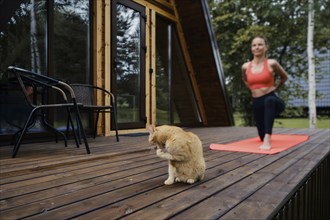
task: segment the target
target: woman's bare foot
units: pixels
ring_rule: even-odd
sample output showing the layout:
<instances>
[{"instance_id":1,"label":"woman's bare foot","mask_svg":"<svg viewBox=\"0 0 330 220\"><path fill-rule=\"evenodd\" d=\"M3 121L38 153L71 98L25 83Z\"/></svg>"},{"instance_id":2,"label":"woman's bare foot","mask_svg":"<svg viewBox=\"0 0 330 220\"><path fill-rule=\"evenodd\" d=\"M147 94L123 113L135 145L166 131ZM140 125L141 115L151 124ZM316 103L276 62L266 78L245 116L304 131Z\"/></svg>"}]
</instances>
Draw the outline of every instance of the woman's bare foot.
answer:
<instances>
[{"instance_id":1,"label":"woman's bare foot","mask_svg":"<svg viewBox=\"0 0 330 220\"><path fill-rule=\"evenodd\" d=\"M262 150L269 150L271 149L270 140L270 135L268 134L266 134L264 138L263 143L259 148Z\"/></svg>"}]
</instances>

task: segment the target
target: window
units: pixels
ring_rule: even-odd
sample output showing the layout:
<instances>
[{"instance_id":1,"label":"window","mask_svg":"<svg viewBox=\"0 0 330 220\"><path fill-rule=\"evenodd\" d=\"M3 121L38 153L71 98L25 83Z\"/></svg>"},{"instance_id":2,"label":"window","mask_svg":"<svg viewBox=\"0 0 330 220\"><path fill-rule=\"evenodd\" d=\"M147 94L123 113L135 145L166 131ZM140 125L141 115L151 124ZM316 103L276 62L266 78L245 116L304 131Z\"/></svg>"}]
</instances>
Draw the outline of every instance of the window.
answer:
<instances>
[{"instance_id":1,"label":"window","mask_svg":"<svg viewBox=\"0 0 330 220\"><path fill-rule=\"evenodd\" d=\"M145 18L144 7L130 1L124 1L118 0L116 1L112 1L112 43L112 85L111 87L116 97L118 122L118 126L120 129L143 128L145 127L146 120L145 115L145 55L146 51L145 44Z\"/></svg>"},{"instance_id":2,"label":"window","mask_svg":"<svg viewBox=\"0 0 330 220\"><path fill-rule=\"evenodd\" d=\"M199 113L186 66L181 47L174 24L168 20L160 16L157 16L156 27L156 101L156 125L167 124L194 125L201 122L201 118Z\"/></svg>"},{"instance_id":3,"label":"window","mask_svg":"<svg viewBox=\"0 0 330 220\"><path fill-rule=\"evenodd\" d=\"M4 98L8 92L7 84L8 80L7 69L10 65L16 66L54 77L60 78L70 82L90 83L91 75L91 48L90 28L91 20L90 11L92 1L86 0L20 0L15 1L0 1L0 82L1 86L0 95L0 110L1 114L0 125L0 136L14 133L21 127L15 122L18 112L13 111L13 109L19 109L20 104ZM66 116L60 112L56 112L55 117L48 120L57 128L65 127L66 123ZM45 130L40 124L36 124L33 131L42 132ZM88 117L84 123L89 123Z\"/></svg>"}]
</instances>

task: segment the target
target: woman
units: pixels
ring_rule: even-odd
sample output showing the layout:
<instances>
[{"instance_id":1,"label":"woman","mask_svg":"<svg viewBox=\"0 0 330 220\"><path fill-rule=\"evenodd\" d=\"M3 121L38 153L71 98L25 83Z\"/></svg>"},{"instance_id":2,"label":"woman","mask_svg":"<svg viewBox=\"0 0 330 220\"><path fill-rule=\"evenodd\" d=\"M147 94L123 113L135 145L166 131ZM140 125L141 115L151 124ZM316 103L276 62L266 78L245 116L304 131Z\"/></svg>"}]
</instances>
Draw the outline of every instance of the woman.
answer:
<instances>
[{"instance_id":1,"label":"woman","mask_svg":"<svg viewBox=\"0 0 330 220\"><path fill-rule=\"evenodd\" d=\"M283 112L285 105L283 101L275 94L287 79L287 73L276 60L267 58L266 53L268 49L267 41L264 37L258 36L253 38L251 45L251 51L253 55L253 60L242 65L242 77L245 84L251 91L253 104L253 112L259 136L263 142L259 149L266 150L272 149L270 141L274 120L276 116ZM275 86L275 77L276 73L280 77L280 81Z\"/></svg>"}]
</instances>

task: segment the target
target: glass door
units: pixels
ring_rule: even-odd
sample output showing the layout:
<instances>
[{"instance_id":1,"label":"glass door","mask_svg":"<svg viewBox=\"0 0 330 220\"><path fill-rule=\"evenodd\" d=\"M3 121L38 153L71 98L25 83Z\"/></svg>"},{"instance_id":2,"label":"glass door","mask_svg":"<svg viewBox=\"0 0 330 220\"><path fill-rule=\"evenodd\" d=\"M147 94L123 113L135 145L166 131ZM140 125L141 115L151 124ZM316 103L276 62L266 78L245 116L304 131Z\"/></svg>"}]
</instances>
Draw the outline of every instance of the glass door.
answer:
<instances>
[{"instance_id":1,"label":"glass door","mask_svg":"<svg viewBox=\"0 0 330 220\"><path fill-rule=\"evenodd\" d=\"M112 2L112 54L111 71L112 83L111 87L116 97L118 121L118 127L121 129L128 129L145 127L146 120L145 113L145 55L146 51L145 42L145 8L131 1L116 0Z\"/></svg>"}]
</instances>

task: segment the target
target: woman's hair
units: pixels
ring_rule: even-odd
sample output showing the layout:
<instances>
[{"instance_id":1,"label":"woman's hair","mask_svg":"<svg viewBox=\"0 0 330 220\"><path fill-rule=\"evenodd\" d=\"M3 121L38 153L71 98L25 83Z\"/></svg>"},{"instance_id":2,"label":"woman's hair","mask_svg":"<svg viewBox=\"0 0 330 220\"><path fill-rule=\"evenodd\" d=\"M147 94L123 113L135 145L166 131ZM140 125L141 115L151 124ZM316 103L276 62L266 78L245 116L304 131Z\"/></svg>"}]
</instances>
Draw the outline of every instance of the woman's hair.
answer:
<instances>
[{"instance_id":1,"label":"woman's hair","mask_svg":"<svg viewBox=\"0 0 330 220\"><path fill-rule=\"evenodd\" d=\"M254 36L251 41L251 43L254 39L259 38L263 39L265 43L266 46L269 47L268 41L266 37L259 35L255 36Z\"/></svg>"}]
</instances>

